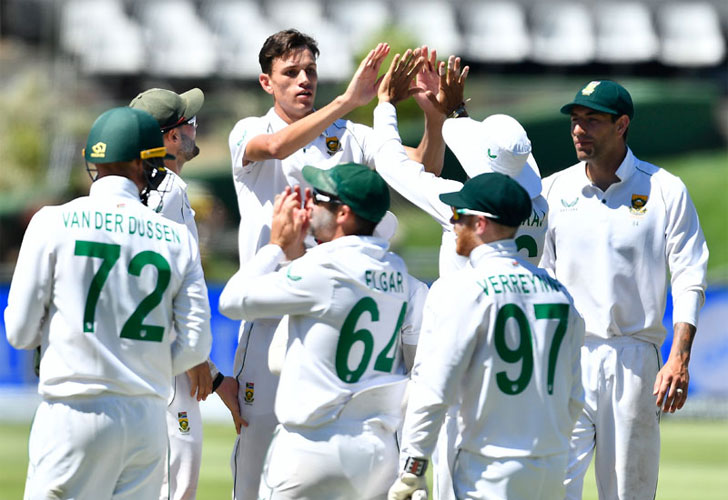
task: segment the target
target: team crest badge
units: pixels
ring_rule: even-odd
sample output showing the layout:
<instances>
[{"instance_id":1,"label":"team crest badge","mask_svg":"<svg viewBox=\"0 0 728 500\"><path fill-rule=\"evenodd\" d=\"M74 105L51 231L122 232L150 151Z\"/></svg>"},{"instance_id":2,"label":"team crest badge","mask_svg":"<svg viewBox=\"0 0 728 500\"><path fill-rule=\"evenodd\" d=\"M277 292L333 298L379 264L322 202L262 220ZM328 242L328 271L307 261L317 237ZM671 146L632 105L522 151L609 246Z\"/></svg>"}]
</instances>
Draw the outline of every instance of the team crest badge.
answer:
<instances>
[{"instance_id":1,"label":"team crest badge","mask_svg":"<svg viewBox=\"0 0 728 500\"><path fill-rule=\"evenodd\" d=\"M631 201L630 213L637 215L641 215L645 213L647 209L646 208L646 204L648 200L648 195L643 195L633 194Z\"/></svg>"},{"instance_id":2,"label":"team crest badge","mask_svg":"<svg viewBox=\"0 0 728 500\"><path fill-rule=\"evenodd\" d=\"M94 145L91 148L92 151L90 155L93 158L105 158L106 148L107 150L107 146L104 142L99 142Z\"/></svg>"},{"instance_id":3,"label":"team crest badge","mask_svg":"<svg viewBox=\"0 0 728 500\"><path fill-rule=\"evenodd\" d=\"M187 434L190 432L189 425L189 421L186 412L178 412L179 431L183 434Z\"/></svg>"},{"instance_id":4,"label":"team crest badge","mask_svg":"<svg viewBox=\"0 0 728 500\"><path fill-rule=\"evenodd\" d=\"M338 152L341 148L340 146L340 142L338 138L334 136L335 137L327 137L325 140L326 145L328 154L331 156Z\"/></svg>"},{"instance_id":5,"label":"team crest badge","mask_svg":"<svg viewBox=\"0 0 728 500\"><path fill-rule=\"evenodd\" d=\"M588 96L590 95L595 91L597 86L602 82L599 81L592 81L584 87L581 92L582 95Z\"/></svg>"},{"instance_id":6,"label":"team crest badge","mask_svg":"<svg viewBox=\"0 0 728 500\"><path fill-rule=\"evenodd\" d=\"M576 197L573 201L568 201L564 199L561 199L561 202L564 208L573 208L578 202L580 197Z\"/></svg>"},{"instance_id":7,"label":"team crest badge","mask_svg":"<svg viewBox=\"0 0 728 500\"><path fill-rule=\"evenodd\" d=\"M254 401L254 383L250 382L246 382L246 385L244 397L244 402L249 405L253 403Z\"/></svg>"}]
</instances>

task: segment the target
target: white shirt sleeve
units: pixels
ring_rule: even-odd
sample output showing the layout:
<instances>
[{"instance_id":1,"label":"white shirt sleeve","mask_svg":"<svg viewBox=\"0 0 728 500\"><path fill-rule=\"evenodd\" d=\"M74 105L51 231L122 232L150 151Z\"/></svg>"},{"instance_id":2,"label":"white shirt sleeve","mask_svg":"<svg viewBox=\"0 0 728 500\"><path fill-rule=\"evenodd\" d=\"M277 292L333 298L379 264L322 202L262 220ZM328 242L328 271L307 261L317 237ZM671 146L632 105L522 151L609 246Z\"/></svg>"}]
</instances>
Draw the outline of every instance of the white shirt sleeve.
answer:
<instances>
[{"instance_id":1,"label":"white shirt sleeve","mask_svg":"<svg viewBox=\"0 0 728 500\"><path fill-rule=\"evenodd\" d=\"M231 156L233 172L248 171L252 169L257 162L251 162L244 166L243 161L248 142L254 137L267 133L267 130L265 117L248 117L237 122L229 135L228 140Z\"/></svg>"},{"instance_id":2,"label":"white shirt sleeve","mask_svg":"<svg viewBox=\"0 0 728 500\"><path fill-rule=\"evenodd\" d=\"M553 226L548 223L543 246L542 255L538 267L546 269L551 276L555 278L555 259L556 259L554 243ZM549 193L554 181L554 176L548 176L544 181L542 194L548 205L549 201ZM550 205L548 211L551 212Z\"/></svg>"},{"instance_id":3,"label":"white shirt sleeve","mask_svg":"<svg viewBox=\"0 0 728 500\"><path fill-rule=\"evenodd\" d=\"M699 312L705 300L706 274L709 251L699 223L697 212L684 184L680 180L679 185L680 190L673 194L672 203L668 203L667 210L666 244L667 259L671 275L671 283L673 299L673 323L684 322L697 327Z\"/></svg>"},{"instance_id":4,"label":"white shirt sleeve","mask_svg":"<svg viewBox=\"0 0 728 500\"><path fill-rule=\"evenodd\" d=\"M412 203L429 214L446 229L451 228L450 219L452 212L450 207L439 199L439 194L458 191L462 188L462 183L452 180L441 178L425 171L423 165L412 160L408 156L402 145L397 126L396 108L389 103L381 103L374 109L374 131L379 147L375 160L376 169L389 185Z\"/></svg>"},{"instance_id":5,"label":"white shirt sleeve","mask_svg":"<svg viewBox=\"0 0 728 500\"><path fill-rule=\"evenodd\" d=\"M53 241L48 235L48 225L44 223L47 207L34 214L24 235L9 292L7 308L5 310L5 325L8 342L17 349L33 349L41 344L41 329L47 313L53 287L53 277L56 258L53 249L49 244Z\"/></svg>"},{"instance_id":6,"label":"white shirt sleeve","mask_svg":"<svg viewBox=\"0 0 728 500\"><path fill-rule=\"evenodd\" d=\"M227 284L220 297L220 311L227 316L236 319L254 320L261 318L279 318L286 314L295 315L307 314L313 316L321 315L330 307L333 291L333 282L326 274L326 270L304 255L279 271L256 275L239 272ZM263 262L274 262L270 255L266 256L267 252L276 253L275 245L268 245L261 249L254 260L258 261L254 267L259 270L264 268Z\"/></svg>"},{"instance_id":7,"label":"white shirt sleeve","mask_svg":"<svg viewBox=\"0 0 728 500\"><path fill-rule=\"evenodd\" d=\"M477 340L478 326L482 318L479 314L465 315L461 313L463 305L471 303L461 294L452 293L452 281L447 282L441 279L432 285L425 304L422 331L412 374L409 399L403 431L402 456L428 457L432 454L448 407L458 399L461 382L472 357Z\"/></svg>"},{"instance_id":8,"label":"white shirt sleeve","mask_svg":"<svg viewBox=\"0 0 728 500\"><path fill-rule=\"evenodd\" d=\"M172 345L172 370L175 375L183 372L204 361L208 358L212 344L212 337L210 327L210 312L207 289L200 260L196 240L189 238L192 255L184 274L182 285L173 300L174 326L176 337Z\"/></svg>"}]
</instances>

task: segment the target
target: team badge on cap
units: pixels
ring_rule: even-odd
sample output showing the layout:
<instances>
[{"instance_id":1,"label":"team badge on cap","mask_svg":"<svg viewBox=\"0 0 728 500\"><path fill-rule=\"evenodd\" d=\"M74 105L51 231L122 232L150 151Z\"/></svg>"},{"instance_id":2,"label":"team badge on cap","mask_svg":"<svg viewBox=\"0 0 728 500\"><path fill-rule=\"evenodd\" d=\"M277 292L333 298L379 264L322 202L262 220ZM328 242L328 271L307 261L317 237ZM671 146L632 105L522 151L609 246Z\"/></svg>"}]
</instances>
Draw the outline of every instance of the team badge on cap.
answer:
<instances>
[{"instance_id":1,"label":"team badge on cap","mask_svg":"<svg viewBox=\"0 0 728 500\"><path fill-rule=\"evenodd\" d=\"M592 94L595 90L597 86L602 82L599 81L592 81L586 85L581 91L582 95L588 96Z\"/></svg>"},{"instance_id":2,"label":"team badge on cap","mask_svg":"<svg viewBox=\"0 0 728 500\"><path fill-rule=\"evenodd\" d=\"M183 434L187 434L190 432L189 425L189 421L186 412L178 412L179 431Z\"/></svg>"},{"instance_id":3,"label":"team badge on cap","mask_svg":"<svg viewBox=\"0 0 728 500\"><path fill-rule=\"evenodd\" d=\"M94 158L104 158L106 152L107 146L104 142L99 142L95 144L91 147L92 153L89 155Z\"/></svg>"},{"instance_id":4,"label":"team badge on cap","mask_svg":"<svg viewBox=\"0 0 728 500\"><path fill-rule=\"evenodd\" d=\"M332 156L336 153L341 150L339 138L334 136L335 137L327 137L325 140L326 145L328 154Z\"/></svg>"},{"instance_id":5,"label":"team badge on cap","mask_svg":"<svg viewBox=\"0 0 728 500\"><path fill-rule=\"evenodd\" d=\"M245 390L244 401L247 404L252 404L254 401L254 383L250 382L246 382L246 386Z\"/></svg>"}]
</instances>

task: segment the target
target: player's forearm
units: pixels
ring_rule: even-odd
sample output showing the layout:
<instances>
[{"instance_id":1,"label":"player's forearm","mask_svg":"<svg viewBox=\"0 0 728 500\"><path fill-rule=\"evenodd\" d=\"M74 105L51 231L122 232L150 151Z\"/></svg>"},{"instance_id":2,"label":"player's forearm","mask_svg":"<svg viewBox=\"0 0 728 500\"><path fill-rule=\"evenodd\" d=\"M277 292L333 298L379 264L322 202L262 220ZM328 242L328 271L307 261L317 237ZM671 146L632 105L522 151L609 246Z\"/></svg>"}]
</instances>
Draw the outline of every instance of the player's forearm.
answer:
<instances>
[{"instance_id":1,"label":"player's forearm","mask_svg":"<svg viewBox=\"0 0 728 500\"><path fill-rule=\"evenodd\" d=\"M425 171L429 172L437 176L441 174L444 163L445 145L444 139L442 133L442 126L446 117L437 113L433 115L425 113L425 128L423 136L417 148L415 149L407 148L407 153L410 159L420 163L425 167Z\"/></svg>"},{"instance_id":2,"label":"player's forearm","mask_svg":"<svg viewBox=\"0 0 728 500\"><path fill-rule=\"evenodd\" d=\"M244 158L246 162L262 161L269 159L284 159L310 143L322 133L335 121L341 118L355 108L354 104L347 98L343 96L338 96L329 104L292 123L283 129L273 134L260 135L250 140L247 146Z\"/></svg>"},{"instance_id":3,"label":"player's forearm","mask_svg":"<svg viewBox=\"0 0 728 500\"><path fill-rule=\"evenodd\" d=\"M688 366L690 360L692 345L696 332L696 327L691 324L683 322L679 322L674 325L673 341L668 361L669 362L675 361L686 367Z\"/></svg>"},{"instance_id":4,"label":"player's forearm","mask_svg":"<svg viewBox=\"0 0 728 500\"><path fill-rule=\"evenodd\" d=\"M401 457L430 457L435 447L440 429L445 419L448 407L445 402L432 397L432 393L413 382L411 389L402 435L403 445L400 453Z\"/></svg>"}]
</instances>

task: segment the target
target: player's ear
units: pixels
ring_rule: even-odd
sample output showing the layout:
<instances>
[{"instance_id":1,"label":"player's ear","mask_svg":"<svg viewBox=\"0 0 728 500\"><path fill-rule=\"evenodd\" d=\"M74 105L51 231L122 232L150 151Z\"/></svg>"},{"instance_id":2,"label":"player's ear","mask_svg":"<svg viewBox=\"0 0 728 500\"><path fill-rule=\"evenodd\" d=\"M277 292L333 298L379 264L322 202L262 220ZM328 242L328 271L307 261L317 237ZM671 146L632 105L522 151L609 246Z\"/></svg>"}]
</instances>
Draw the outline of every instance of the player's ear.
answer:
<instances>
[{"instance_id":1,"label":"player's ear","mask_svg":"<svg viewBox=\"0 0 728 500\"><path fill-rule=\"evenodd\" d=\"M617 119L616 123L616 127L617 131L621 136L626 131L630 123L630 119L628 115L622 115Z\"/></svg>"},{"instance_id":2,"label":"player's ear","mask_svg":"<svg viewBox=\"0 0 728 500\"><path fill-rule=\"evenodd\" d=\"M261 73L259 76L259 82L261 86L265 92L271 95L273 95L273 88L272 88L270 75L269 75L265 73Z\"/></svg>"}]
</instances>

